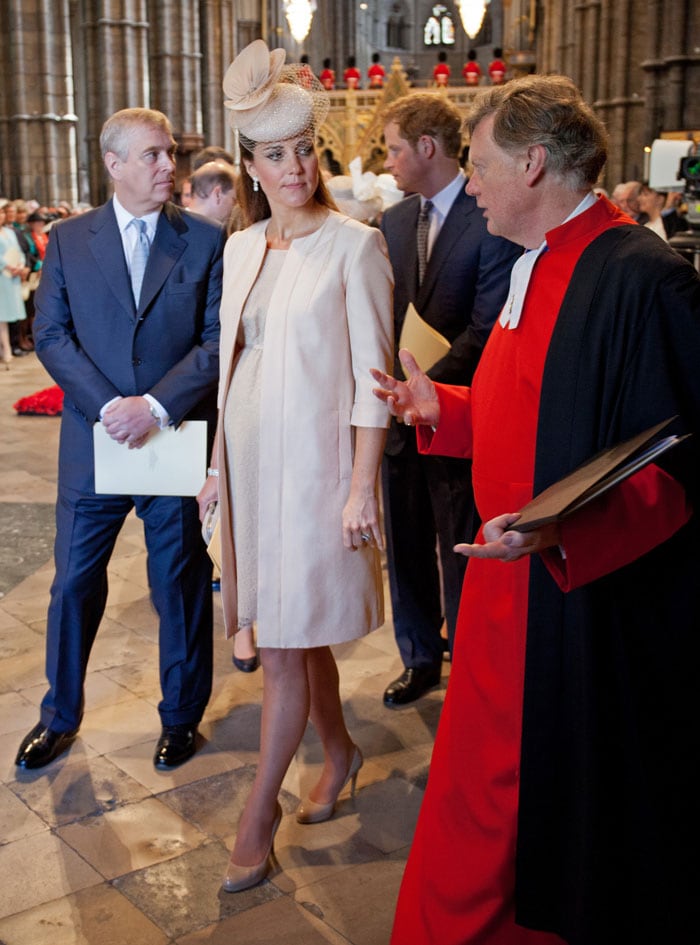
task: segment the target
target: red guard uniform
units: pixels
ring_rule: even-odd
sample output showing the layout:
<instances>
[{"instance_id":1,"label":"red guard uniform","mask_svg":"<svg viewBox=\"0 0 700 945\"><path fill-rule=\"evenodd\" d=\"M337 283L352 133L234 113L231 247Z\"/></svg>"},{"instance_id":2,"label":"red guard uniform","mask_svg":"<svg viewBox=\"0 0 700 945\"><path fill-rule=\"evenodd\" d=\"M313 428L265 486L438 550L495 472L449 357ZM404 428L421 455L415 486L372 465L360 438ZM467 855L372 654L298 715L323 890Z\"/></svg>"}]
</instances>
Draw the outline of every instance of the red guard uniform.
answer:
<instances>
[{"instance_id":1,"label":"red guard uniform","mask_svg":"<svg viewBox=\"0 0 700 945\"><path fill-rule=\"evenodd\" d=\"M355 67L349 67L344 71L343 77L346 88L351 89L355 89L359 88L361 76L360 71Z\"/></svg>"},{"instance_id":2,"label":"red guard uniform","mask_svg":"<svg viewBox=\"0 0 700 945\"><path fill-rule=\"evenodd\" d=\"M374 63L368 68L369 89L380 89L383 87L385 75L386 75L384 67L379 63Z\"/></svg>"},{"instance_id":3,"label":"red guard uniform","mask_svg":"<svg viewBox=\"0 0 700 945\"><path fill-rule=\"evenodd\" d=\"M463 77L467 86L478 86L482 74L482 69L476 61L468 61L463 68Z\"/></svg>"},{"instance_id":4,"label":"red guard uniform","mask_svg":"<svg viewBox=\"0 0 700 945\"><path fill-rule=\"evenodd\" d=\"M433 78L436 85L442 87L447 86L451 71L449 65L445 62L440 62L434 67L433 74Z\"/></svg>"},{"instance_id":5,"label":"red guard uniform","mask_svg":"<svg viewBox=\"0 0 700 945\"><path fill-rule=\"evenodd\" d=\"M319 76L319 80L326 90L330 91L335 89L335 71L330 68L324 68Z\"/></svg>"},{"instance_id":6,"label":"red guard uniform","mask_svg":"<svg viewBox=\"0 0 700 945\"><path fill-rule=\"evenodd\" d=\"M503 84L505 80L506 66L504 62L500 59L494 59L489 65L488 70L492 85L498 85Z\"/></svg>"}]
</instances>

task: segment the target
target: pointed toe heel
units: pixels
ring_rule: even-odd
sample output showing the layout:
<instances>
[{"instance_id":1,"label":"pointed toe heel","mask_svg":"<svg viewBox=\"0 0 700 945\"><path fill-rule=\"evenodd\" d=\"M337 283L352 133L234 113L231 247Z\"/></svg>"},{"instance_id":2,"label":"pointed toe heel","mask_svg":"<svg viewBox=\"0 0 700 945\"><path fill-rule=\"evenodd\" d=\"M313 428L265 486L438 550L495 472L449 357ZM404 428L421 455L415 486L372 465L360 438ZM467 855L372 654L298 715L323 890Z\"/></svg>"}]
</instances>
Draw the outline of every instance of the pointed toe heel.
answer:
<instances>
[{"instance_id":1,"label":"pointed toe heel","mask_svg":"<svg viewBox=\"0 0 700 945\"><path fill-rule=\"evenodd\" d=\"M336 796L331 802L320 804L308 798L302 801L296 812L296 821L301 824L314 824L326 821L333 815L339 795L349 782L351 786L351 796L355 795L357 779L358 774L363 764L364 759L359 748L355 746L354 753L346 776Z\"/></svg>"}]
</instances>

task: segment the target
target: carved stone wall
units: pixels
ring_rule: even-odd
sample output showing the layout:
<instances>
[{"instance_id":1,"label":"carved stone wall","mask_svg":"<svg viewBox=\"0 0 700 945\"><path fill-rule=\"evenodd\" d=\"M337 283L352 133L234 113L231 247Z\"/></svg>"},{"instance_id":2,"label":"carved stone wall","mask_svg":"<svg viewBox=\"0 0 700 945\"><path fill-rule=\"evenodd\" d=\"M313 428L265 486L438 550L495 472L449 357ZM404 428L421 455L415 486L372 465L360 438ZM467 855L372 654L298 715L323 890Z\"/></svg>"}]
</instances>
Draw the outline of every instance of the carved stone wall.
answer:
<instances>
[{"instance_id":1,"label":"carved stone wall","mask_svg":"<svg viewBox=\"0 0 700 945\"><path fill-rule=\"evenodd\" d=\"M69 25L69 0L36 0L28 6L23 0L4 0L0 6L0 33L3 37L0 56L0 193L13 197L49 192L72 201L77 198L77 118L73 85L73 64Z\"/></svg>"},{"instance_id":2,"label":"carved stone wall","mask_svg":"<svg viewBox=\"0 0 700 945\"><path fill-rule=\"evenodd\" d=\"M537 71L558 72L571 76L606 123L612 141L603 185L610 187L623 180L643 178L644 174L644 149L664 132L699 129L700 124L700 5L694 0L675 0L671 3L660 0L543 0L537 28Z\"/></svg>"},{"instance_id":3,"label":"carved stone wall","mask_svg":"<svg viewBox=\"0 0 700 945\"><path fill-rule=\"evenodd\" d=\"M99 154L98 135L105 118L120 107L144 105L162 109L170 116L180 147L178 179L188 173L190 154L204 144L235 146L222 104L221 79L239 46L261 32L273 46L286 44L290 60L298 57L302 47L288 42L280 0L1 0L0 9L0 193L4 196L34 197L45 203L86 201L95 204L106 199L108 188ZM695 0L495 0L503 18L503 32L513 75L518 71L561 72L572 76L607 124L612 139L605 186L643 175L644 147L663 133L700 129L700 4ZM375 171L383 157L377 109L390 91L379 92L335 92L321 143L343 171L357 153ZM336 57L335 68L341 74L345 53L356 53L360 36L355 6L340 0L324 0L315 16L309 41ZM363 55L378 45L395 4L368 0L372 21ZM429 4L424 0L403 3L415 48L416 24ZM465 110L474 92L455 81L446 92ZM418 49L401 53L404 64Z\"/></svg>"}]
</instances>

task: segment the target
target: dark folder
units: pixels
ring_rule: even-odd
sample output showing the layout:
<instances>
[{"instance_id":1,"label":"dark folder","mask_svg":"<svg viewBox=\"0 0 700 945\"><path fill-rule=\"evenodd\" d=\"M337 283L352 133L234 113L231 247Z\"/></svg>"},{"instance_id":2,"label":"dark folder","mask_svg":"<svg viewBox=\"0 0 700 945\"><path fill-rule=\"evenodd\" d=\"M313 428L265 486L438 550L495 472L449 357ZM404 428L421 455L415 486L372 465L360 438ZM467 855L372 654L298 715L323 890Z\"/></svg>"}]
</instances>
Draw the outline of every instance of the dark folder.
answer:
<instances>
[{"instance_id":1,"label":"dark folder","mask_svg":"<svg viewBox=\"0 0 700 945\"><path fill-rule=\"evenodd\" d=\"M657 457L690 435L680 436L674 435L658 438L658 434L677 417L672 417L619 444L604 450L532 499L521 511L521 518L508 529L524 532L533 530L547 524L562 520L651 462Z\"/></svg>"}]
</instances>

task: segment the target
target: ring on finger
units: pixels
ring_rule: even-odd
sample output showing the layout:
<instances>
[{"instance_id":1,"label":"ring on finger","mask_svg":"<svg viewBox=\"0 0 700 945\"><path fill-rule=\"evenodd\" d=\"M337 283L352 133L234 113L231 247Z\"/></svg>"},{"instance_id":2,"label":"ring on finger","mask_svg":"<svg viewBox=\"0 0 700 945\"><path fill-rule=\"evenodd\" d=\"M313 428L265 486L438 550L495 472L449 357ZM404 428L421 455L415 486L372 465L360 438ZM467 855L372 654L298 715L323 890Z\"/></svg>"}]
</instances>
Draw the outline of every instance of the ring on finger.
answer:
<instances>
[{"instance_id":1,"label":"ring on finger","mask_svg":"<svg viewBox=\"0 0 700 945\"><path fill-rule=\"evenodd\" d=\"M361 540L366 543L370 541L371 537L371 535L365 532L361 532Z\"/></svg>"}]
</instances>

